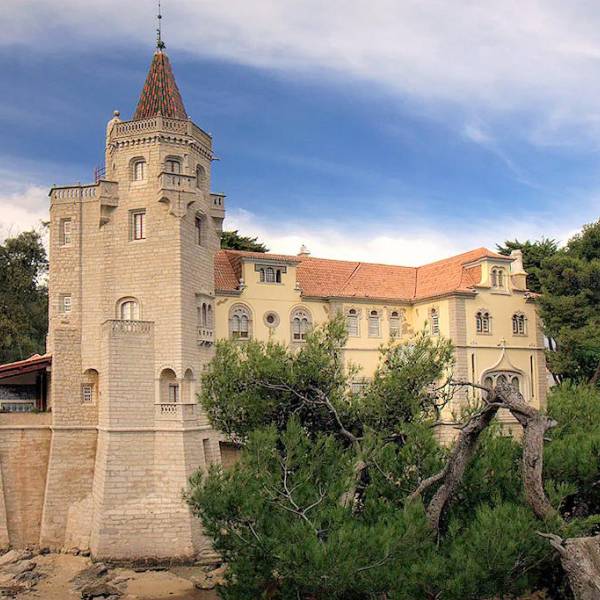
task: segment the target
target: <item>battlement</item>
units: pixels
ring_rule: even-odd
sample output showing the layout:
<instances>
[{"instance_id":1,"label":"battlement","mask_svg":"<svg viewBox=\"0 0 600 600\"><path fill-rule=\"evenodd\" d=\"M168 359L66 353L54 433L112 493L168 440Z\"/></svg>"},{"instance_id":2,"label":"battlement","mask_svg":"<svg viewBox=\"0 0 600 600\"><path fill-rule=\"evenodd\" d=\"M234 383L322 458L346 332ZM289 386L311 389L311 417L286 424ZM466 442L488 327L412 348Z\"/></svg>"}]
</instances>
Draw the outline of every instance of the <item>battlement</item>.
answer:
<instances>
[{"instance_id":1,"label":"battlement","mask_svg":"<svg viewBox=\"0 0 600 600\"><path fill-rule=\"evenodd\" d=\"M109 142L118 143L126 140L137 135L163 134L172 135L183 135L192 138L205 148L211 149L212 145L212 137L196 125L190 119L186 120L162 117L161 115L146 119L127 121L115 123L109 135Z\"/></svg>"}]
</instances>

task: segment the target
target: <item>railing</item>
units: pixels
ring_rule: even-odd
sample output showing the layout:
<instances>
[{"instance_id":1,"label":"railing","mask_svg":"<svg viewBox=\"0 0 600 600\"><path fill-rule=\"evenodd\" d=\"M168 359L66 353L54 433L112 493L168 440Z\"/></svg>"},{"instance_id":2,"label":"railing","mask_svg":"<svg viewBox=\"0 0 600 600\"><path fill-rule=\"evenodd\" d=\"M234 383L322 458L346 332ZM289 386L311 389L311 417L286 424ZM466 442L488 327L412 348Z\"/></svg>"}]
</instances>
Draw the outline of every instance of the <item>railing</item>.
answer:
<instances>
[{"instance_id":1,"label":"railing","mask_svg":"<svg viewBox=\"0 0 600 600\"><path fill-rule=\"evenodd\" d=\"M204 327L198 327L197 332L197 339L198 343L202 343L206 344L208 343L212 343L214 339L214 334L213 329L208 328Z\"/></svg>"},{"instance_id":2,"label":"railing","mask_svg":"<svg viewBox=\"0 0 600 600\"><path fill-rule=\"evenodd\" d=\"M52 200L57 199L79 200L84 199L100 197L112 197L117 198L118 194L118 183L110 181L100 180L93 184L77 185L54 187L50 193Z\"/></svg>"},{"instance_id":3,"label":"railing","mask_svg":"<svg viewBox=\"0 0 600 600\"><path fill-rule=\"evenodd\" d=\"M149 321L121 320L109 320L105 322L105 326L109 327L113 334L130 335L145 335L151 333L152 331L153 322Z\"/></svg>"},{"instance_id":4,"label":"railing","mask_svg":"<svg viewBox=\"0 0 600 600\"><path fill-rule=\"evenodd\" d=\"M126 137L134 134L158 131L183 135L187 135L195 138L206 146L210 147L212 142L212 137L189 120L182 120L159 116L146 119L116 123L111 134L112 138Z\"/></svg>"},{"instance_id":5,"label":"railing","mask_svg":"<svg viewBox=\"0 0 600 600\"><path fill-rule=\"evenodd\" d=\"M162 172L159 176L159 188L165 190L188 191L194 190L196 186L196 178L195 176Z\"/></svg>"},{"instance_id":6,"label":"railing","mask_svg":"<svg viewBox=\"0 0 600 600\"><path fill-rule=\"evenodd\" d=\"M199 416L199 409L197 403L156 403L155 408L156 418L160 420L182 420L194 419Z\"/></svg>"}]
</instances>

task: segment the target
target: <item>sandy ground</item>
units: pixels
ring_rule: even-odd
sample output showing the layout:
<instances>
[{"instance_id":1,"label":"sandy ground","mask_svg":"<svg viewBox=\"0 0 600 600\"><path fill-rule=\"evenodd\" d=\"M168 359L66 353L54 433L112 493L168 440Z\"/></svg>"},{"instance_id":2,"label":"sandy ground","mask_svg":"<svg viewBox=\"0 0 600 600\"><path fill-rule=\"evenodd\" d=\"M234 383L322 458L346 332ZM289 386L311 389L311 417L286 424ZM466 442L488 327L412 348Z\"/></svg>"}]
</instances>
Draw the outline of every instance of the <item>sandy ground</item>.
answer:
<instances>
[{"instance_id":1,"label":"sandy ground","mask_svg":"<svg viewBox=\"0 0 600 600\"><path fill-rule=\"evenodd\" d=\"M194 567L175 567L170 570L136 572L128 569L116 568L110 570L111 580L122 594L121 600L218 600L216 592L196 589L192 580L201 573L202 567ZM64 554L35 555L36 571L44 575L31 590L19 593L13 597L25 600L81 600L80 591L76 590L71 580L85 569L93 565L89 558Z\"/></svg>"}]
</instances>

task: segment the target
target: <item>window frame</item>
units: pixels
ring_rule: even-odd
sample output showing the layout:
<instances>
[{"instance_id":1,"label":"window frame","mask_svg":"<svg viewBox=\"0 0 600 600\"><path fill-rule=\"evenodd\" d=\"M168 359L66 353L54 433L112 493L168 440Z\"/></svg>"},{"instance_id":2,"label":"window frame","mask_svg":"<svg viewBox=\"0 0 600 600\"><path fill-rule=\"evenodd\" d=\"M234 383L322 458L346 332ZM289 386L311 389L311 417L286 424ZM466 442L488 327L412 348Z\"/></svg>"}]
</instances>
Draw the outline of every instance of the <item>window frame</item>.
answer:
<instances>
[{"instance_id":1,"label":"window frame","mask_svg":"<svg viewBox=\"0 0 600 600\"><path fill-rule=\"evenodd\" d=\"M230 308L229 315L229 339L236 341L246 341L252 339L252 325L253 321L251 308L244 304L235 304Z\"/></svg>"},{"instance_id":2,"label":"window frame","mask_svg":"<svg viewBox=\"0 0 600 600\"><path fill-rule=\"evenodd\" d=\"M430 334L433 336L440 336L440 326L439 309L436 307L434 307L429 310L430 326Z\"/></svg>"},{"instance_id":3,"label":"window frame","mask_svg":"<svg viewBox=\"0 0 600 600\"><path fill-rule=\"evenodd\" d=\"M146 239L146 209L133 209L129 211L130 217L130 221L129 225L130 229L129 234L129 240L133 242L138 242Z\"/></svg>"},{"instance_id":4,"label":"window frame","mask_svg":"<svg viewBox=\"0 0 600 600\"><path fill-rule=\"evenodd\" d=\"M485 309L479 309L475 315L475 329L477 335L489 335L492 333L491 320L491 316L489 311Z\"/></svg>"},{"instance_id":5,"label":"window frame","mask_svg":"<svg viewBox=\"0 0 600 600\"><path fill-rule=\"evenodd\" d=\"M381 318L380 313L377 309L373 309L369 311L367 319L367 323L368 337L373 338L377 338L381 337Z\"/></svg>"},{"instance_id":6,"label":"window frame","mask_svg":"<svg viewBox=\"0 0 600 600\"><path fill-rule=\"evenodd\" d=\"M131 166L131 182L142 182L147 180L147 161L142 157L132 159Z\"/></svg>"},{"instance_id":7,"label":"window frame","mask_svg":"<svg viewBox=\"0 0 600 600\"><path fill-rule=\"evenodd\" d=\"M512 332L514 336L518 336L520 337L527 336L527 318L525 314L521 312L515 312L512 316Z\"/></svg>"},{"instance_id":8,"label":"window frame","mask_svg":"<svg viewBox=\"0 0 600 600\"><path fill-rule=\"evenodd\" d=\"M117 303L117 319L123 321L137 321L141 320L141 309L139 301L135 298L131 297L121 298ZM124 317L126 309L129 311L129 318Z\"/></svg>"},{"instance_id":9,"label":"window frame","mask_svg":"<svg viewBox=\"0 0 600 600\"><path fill-rule=\"evenodd\" d=\"M351 307L346 310L345 318L346 316L346 330L349 337L360 338L360 310L354 307ZM351 326L351 320L354 323Z\"/></svg>"},{"instance_id":10,"label":"window frame","mask_svg":"<svg viewBox=\"0 0 600 600\"><path fill-rule=\"evenodd\" d=\"M293 343L305 343L307 336L312 328L312 313L306 308L302 306L293 309L290 314L290 338Z\"/></svg>"},{"instance_id":11,"label":"window frame","mask_svg":"<svg viewBox=\"0 0 600 600\"><path fill-rule=\"evenodd\" d=\"M59 222L59 246L70 246L72 242L72 226L73 222L72 218L68 217L69 218L61 218ZM67 229L67 224L68 226L68 232Z\"/></svg>"}]
</instances>

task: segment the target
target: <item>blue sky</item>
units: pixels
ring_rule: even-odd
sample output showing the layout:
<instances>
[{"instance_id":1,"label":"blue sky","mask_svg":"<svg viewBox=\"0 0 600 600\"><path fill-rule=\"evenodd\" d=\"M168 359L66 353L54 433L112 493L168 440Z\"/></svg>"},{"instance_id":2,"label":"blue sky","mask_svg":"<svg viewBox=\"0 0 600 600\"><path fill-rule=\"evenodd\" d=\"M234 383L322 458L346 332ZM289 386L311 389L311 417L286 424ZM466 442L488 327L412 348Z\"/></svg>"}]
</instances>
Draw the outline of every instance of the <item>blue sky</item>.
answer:
<instances>
[{"instance_id":1,"label":"blue sky","mask_svg":"<svg viewBox=\"0 0 600 600\"><path fill-rule=\"evenodd\" d=\"M457 7L455 2L331 1L325 8L317 1L230 0L225 7L191 0L164 0L164 39L188 113L198 125L213 134L218 161L213 164L213 190L228 194L228 226L264 239L273 251L295 253L304 242L315 255L416 265L482 245L491 246L506 239L548 236L563 240L600 214L600 11L583 2L487 2ZM0 41L0 132L0 233L4 235L32 226L47 215L47 190L52 183L88 182L102 160L105 125L116 108L126 120L132 114L148 68L154 45L154 2L136 0L125 6L115 0L89 1L8 0L6 34Z\"/></svg>"}]
</instances>

